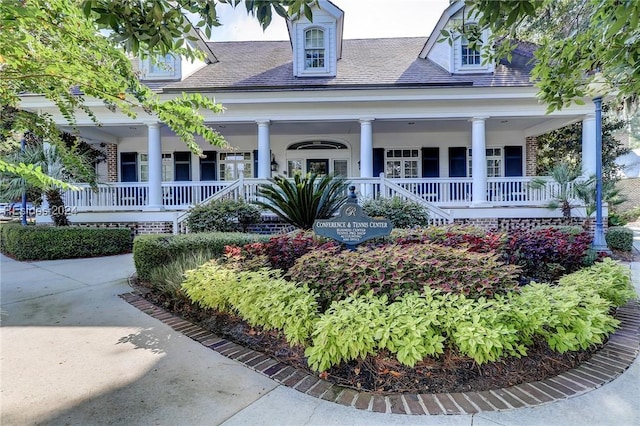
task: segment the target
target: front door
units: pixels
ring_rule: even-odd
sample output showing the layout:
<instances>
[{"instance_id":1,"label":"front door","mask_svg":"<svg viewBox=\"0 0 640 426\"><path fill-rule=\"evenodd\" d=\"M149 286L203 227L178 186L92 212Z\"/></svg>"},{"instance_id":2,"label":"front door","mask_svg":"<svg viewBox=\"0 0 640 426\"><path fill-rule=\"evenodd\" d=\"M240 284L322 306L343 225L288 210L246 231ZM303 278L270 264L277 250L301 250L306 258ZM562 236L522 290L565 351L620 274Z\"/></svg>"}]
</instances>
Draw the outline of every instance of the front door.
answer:
<instances>
[{"instance_id":1,"label":"front door","mask_svg":"<svg viewBox=\"0 0 640 426\"><path fill-rule=\"evenodd\" d=\"M307 159L307 169L308 173L316 174L321 176L329 173L329 159Z\"/></svg>"}]
</instances>

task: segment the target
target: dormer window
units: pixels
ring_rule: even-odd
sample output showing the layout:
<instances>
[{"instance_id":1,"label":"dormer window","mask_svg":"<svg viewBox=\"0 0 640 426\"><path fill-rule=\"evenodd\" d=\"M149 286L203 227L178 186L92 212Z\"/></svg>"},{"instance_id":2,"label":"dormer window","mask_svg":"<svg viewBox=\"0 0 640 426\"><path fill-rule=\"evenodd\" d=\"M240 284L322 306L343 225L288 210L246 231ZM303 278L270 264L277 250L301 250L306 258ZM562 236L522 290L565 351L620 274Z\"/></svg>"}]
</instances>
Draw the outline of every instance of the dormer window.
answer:
<instances>
[{"instance_id":1,"label":"dormer window","mask_svg":"<svg viewBox=\"0 0 640 426\"><path fill-rule=\"evenodd\" d=\"M303 78L331 78L337 76L337 63L342 53L343 11L327 0L315 0L313 7L313 21L308 20L304 14L291 17L287 22L290 37L293 56L293 76Z\"/></svg>"},{"instance_id":2,"label":"dormer window","mask_svg":"<svg viewBox=\"0 0 640 426\"><path fill-rule=\"evenodd\" d=\"M469 41L464 36L461 41L461 62L462 66L477 66L481 65L481 58L480 51L474 48L469 45Z\"/></svg>"},{"instance_id":3,"label":"dormer window","mask_svg":"<svg viewBox=\"0 0 640 426\"><path fill-rule=\"evenodd\" d=\"M316 70L325 68L325 34L323 30L318 28L312 28L305 31L305 70Z\"/></svg>"},{"instance_id":4,"label":"dormer window","mask_svg":"<svg viewBox=\"0 0 640 426\"><path fill-rule=\"evenodd\" d=\"M465 37L465 34L461 34L454 43L453 47L451 52L454 66L454 73L476 73L493 72L493 67L492 63L483 63L482 53L487 47L486 43L488 36L488 30L479 30L476 23L469 23L465 25L465 33L473 34L477 37Z\"/></svg>"},{"instance_id":5,"label":"dormer window","mask_svg":"<svg viewBox=\"0 0 640 426\"><path fill-rule=\"evenodd\" d=\"M142 80L181 80L181 59L169 54L162 57L151 59L149 57L141 61Z\"/></svg>"}]
</instances>

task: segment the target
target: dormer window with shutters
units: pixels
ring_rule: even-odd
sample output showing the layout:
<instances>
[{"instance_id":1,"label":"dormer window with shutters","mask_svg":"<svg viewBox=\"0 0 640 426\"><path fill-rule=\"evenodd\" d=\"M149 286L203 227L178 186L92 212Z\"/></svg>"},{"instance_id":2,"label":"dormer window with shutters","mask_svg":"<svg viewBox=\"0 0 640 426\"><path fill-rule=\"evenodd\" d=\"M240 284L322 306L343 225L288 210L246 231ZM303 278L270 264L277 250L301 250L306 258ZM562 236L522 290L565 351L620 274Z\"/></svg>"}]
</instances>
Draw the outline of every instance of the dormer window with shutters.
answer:
<instances>
[{"instance_id":1,"label":"dormer window with shutters","mask_svg":"<svg viewBox=\"0 0 640 426\"><path fill-rule=\"evenodd\" d=\"M313 13L313 23L304 16L296 16L287 22L293 53L293 73L295 77L335 77L337 73L337 62L342 52L342 37L344 12L329 1L319 0L319 6L314 6Z\"/></svg>"}]
</instances>

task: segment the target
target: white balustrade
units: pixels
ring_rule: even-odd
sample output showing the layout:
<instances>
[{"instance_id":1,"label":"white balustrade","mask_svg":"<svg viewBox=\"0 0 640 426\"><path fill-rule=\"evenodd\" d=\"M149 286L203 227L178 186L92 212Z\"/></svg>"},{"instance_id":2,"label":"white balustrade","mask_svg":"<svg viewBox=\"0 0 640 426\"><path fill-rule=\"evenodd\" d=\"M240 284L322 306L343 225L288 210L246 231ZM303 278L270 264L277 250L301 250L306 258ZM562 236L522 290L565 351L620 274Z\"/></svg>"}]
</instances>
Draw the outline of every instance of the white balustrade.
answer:
<instances>
[{"instance_id":1,"label":"white balustrade","mask_svg":"<svg viewBox=\"0 0 640 426\"><path fill-rule=\"evenodd\" d=\"M349 177L347 181L356 186L356 191L361 195L363 187L367 189L366 194L371 198L400 196L424 201L432 205L445 208L453 208L467 206L472 202L472 190L473 182L471 178L437 178L387 179L383 176L372 178ZM269 183L268 179L251 179L245 178L238 181L162 182L163 206L169 210L185 210L192 206L218 198L241 199L250 202L258 200L258 189L260 185ZM76 191L67 190L63 192L65 204L80 211L127 211L144 210L148 201L148 183L123 183L101 184L94 189L86 184L74 184L80 190ZM536 190L531 187L532 177L510 177L506 178L487 178L487 202L496 206L544 206L559 196L562 190L560 185L550 180L542 187ZM569 198L573 197L573 184L568 185Z\"/></svg>"}]
</instances>

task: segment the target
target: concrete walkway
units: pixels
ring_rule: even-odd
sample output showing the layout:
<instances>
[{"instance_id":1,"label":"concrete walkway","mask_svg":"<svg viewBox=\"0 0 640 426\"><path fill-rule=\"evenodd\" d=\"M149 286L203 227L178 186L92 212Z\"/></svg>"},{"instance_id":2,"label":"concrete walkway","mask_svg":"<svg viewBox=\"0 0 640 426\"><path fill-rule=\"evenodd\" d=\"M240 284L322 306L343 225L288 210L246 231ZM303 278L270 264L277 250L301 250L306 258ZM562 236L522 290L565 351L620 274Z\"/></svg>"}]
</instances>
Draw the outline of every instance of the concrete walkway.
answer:
<instances>
[{"instance_id":1,"label":"concrete walkway","mask_svg":"<svg viewBox=\"0 0 640 426\"><path fill-rule=\"evenodd\" d=\"M415 416L384 414L362 411L317 399L281 385L204 347L121 300L118 295L130 291L126 279L134 270L131 254L101 258L23 263L0 256L1 303L0 354L0 424L5 425L99 425L357 425L503 425L640 425L640 363L639 359L620 377L603 387L578 397L533 408L460 416ZM631 265L636 287L640 290L640 262Z\"/></svg>"}]
</instances>

